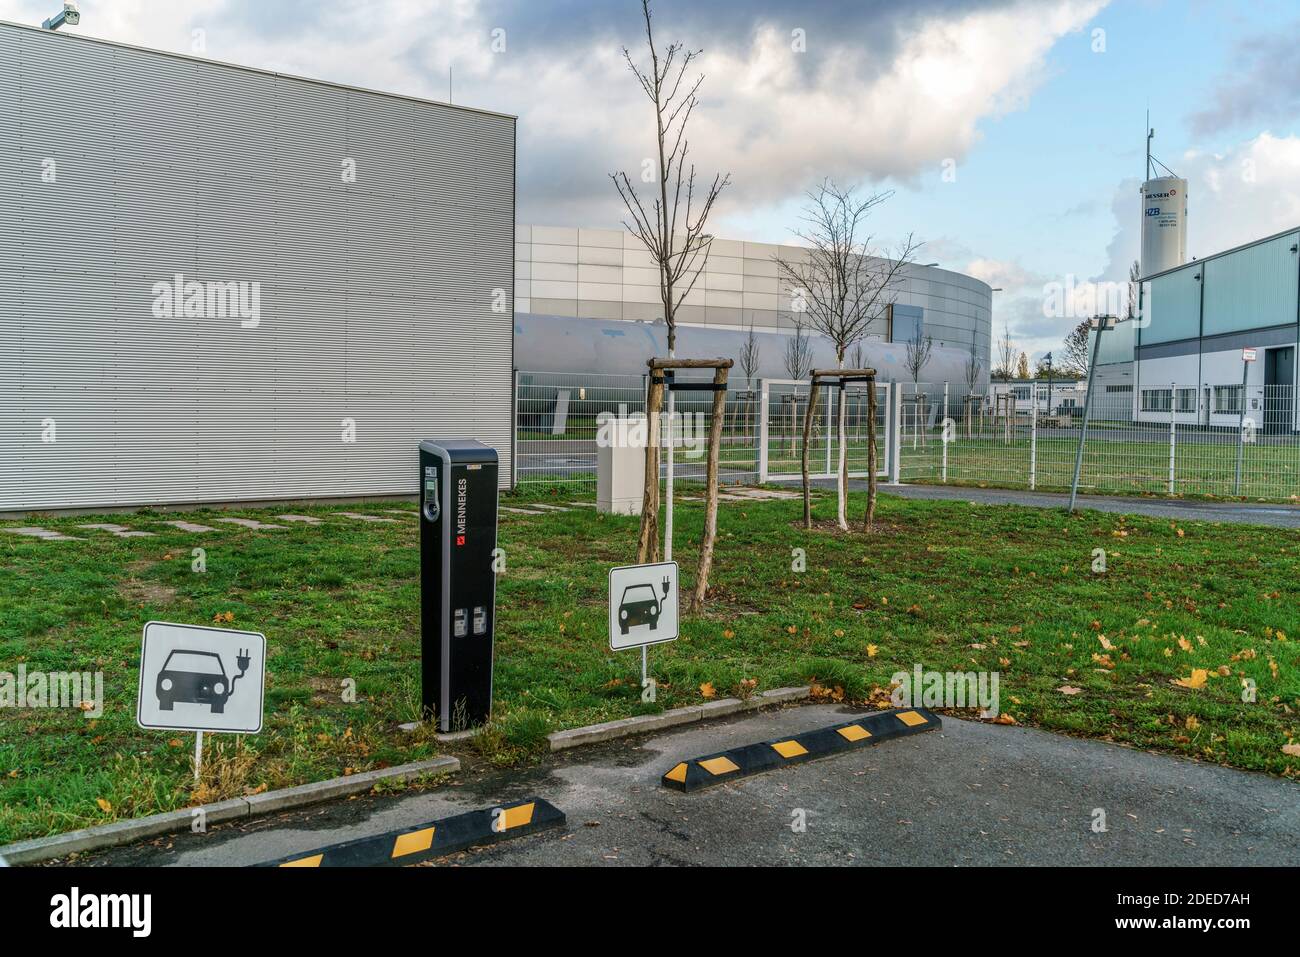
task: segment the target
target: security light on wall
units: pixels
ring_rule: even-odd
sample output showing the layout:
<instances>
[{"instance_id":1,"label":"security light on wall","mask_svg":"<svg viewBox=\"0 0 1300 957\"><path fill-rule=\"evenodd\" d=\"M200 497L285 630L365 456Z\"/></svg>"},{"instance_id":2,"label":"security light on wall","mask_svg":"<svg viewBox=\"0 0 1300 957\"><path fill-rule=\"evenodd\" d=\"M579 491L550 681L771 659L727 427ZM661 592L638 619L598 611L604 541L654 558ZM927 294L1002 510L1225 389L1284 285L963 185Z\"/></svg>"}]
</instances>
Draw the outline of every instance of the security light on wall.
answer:
<instances>
[{"instance_id":1,"label":"security light on wall","mask_svg":"<svg viewBox=\"0 0 1300 957\"><path fill-rule=\"evenodd\" d=\"M64 2L62 11L55 16L44 21L41 27L53 31L64 25L74 26L80 23L80 12L75 2Z\"/></svg>"}]
</instances>

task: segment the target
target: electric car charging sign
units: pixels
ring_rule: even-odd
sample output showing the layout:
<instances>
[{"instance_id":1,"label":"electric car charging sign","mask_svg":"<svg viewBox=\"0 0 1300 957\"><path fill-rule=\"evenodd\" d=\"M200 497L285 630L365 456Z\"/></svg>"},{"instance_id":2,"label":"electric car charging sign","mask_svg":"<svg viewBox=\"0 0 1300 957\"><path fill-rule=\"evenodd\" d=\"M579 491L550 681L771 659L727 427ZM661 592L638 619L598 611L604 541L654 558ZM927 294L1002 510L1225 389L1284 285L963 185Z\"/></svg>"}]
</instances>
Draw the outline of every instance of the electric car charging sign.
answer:
<instances>
[{"instance_id":1,"label":"electric car charging sign","mask_svg":"<svg viewBox=\"0 0 1300 957\"><path fill-rule=\"evenodd\" d=\"M256 734L262 728L266 641L261 633L152 621L144 626L137 712L137 722L142 728Z\"/></svg>"},{"instance_id":2,"label":"electric car charging sign","mask_svg":"<svg viewBox=\"0 0 1300 957\"><path fill-rule=\"evenodd\" d=\"M678 566L675 561L655 564L615 567L609 572L609 637L611 650L619 650L676 640L678 636Z\"/></svg>"}]
</instances>

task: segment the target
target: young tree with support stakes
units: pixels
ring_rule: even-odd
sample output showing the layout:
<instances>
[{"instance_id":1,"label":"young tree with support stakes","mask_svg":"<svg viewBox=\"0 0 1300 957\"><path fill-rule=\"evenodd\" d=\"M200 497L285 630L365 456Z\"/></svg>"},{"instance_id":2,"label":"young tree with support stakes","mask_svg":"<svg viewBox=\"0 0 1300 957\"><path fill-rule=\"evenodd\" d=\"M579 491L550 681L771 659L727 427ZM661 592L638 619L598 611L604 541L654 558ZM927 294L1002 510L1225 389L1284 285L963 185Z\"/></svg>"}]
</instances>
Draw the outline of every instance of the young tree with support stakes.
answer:
<instances>
[{"instance_id":1,"label":"young tree with support stakes","mask_svg":"<svg viewBox=\"0 0 1300 957\"><path fill-rule=\"evenodd\" d=\"M676 314L707 264L713 237L704 231L706 223L720 192L730 183L730 175L716 174L707 188L697 189L695 165L688 162L689 144L686 132L704 76L687 79L688 70L702 50L687 50L682 43L672 43L661 49L655 45L650 1L641 0L650 68L642 69L625 46L623 50L624 60L653 106L655 118L656 172L653 197L647 206L625 171L609 174L629 215L623 226L643 244L656 264L670 359L676 355ZM640 541L653 540L652 554L658 558L659 444L647 442L647 481L641 513ZM673 402L671 391L668 400L669 429L671 434ZM669 502L666 535L671 536L671 506ZM650 432L657 438L660 431L656 423L649 423Z\"/></svg>"},{"instance_id":2,"label":"young tree with support stakes","mask_svg":"<svg viewBox=\"0 0 1300 957\"><path fill-rule=\"evenodd\" d=\"M882 318L897 297L898 288L920 245L909 235L892 250L877 251L865 223L874 209L893 195L891 191L859 196L857 187L840 187L828 178L806 194L809 201L803 212L804 227L793 231L808 245L806 255L794 260L777 259L778 275L812 328L830 340L836 351L837 367L843 370L848 349L866 335L871 321ZM844 412L845 398L841 388L838 407L838 440L837 523L847 531L847 441ZM816 388L810 391L805 427L804 473L807 477L807 442L817 398Z\"/></svg>"},{"instance_id":3,"label":"young tree with support stakes","mask_svg":"<svg viewBox=\"0 0 1300 957\"><path fill-rule=\"evenodd\" d=\"M670 394L668 372L679 369L712 369L714 373L712 384L690 383L693 388L707 390L713 393L711 421L706 468L706 514L696 581L689 608L692 613L701 611L705 600L713 559L717 532L718 478L722 425L729 369L734 365L731 359L693 359L651 358L648 363L650 373L646 412L652 435L656 432L654 424L659 420L665 392ZM657 561L654 555L655 539L646 537L646 526L644 522L638 545L638 564ZM658 486L658 475L650 473L652 459L648 455L646 481Z\"/></svg>"},{"instance_id":4,"label":"young tree with support stakes","mask_svg":"<svg viewBox=\"0 0 1300 957\"><path fill-rule=\"evenodd\" d=\"M802 469L805 528L811 529L811 493L809 471L809 446L818 393L823 379L833 379L842 396L846 386L851 382L864 380L868 394L868 501L863 528L869 532L873 527L877 496L876 416L877 412L876 373L875 369L858 367L847 369L842 367L832 370L811 370L809 402L803 429Z\"/></svg>"}]
</instances>

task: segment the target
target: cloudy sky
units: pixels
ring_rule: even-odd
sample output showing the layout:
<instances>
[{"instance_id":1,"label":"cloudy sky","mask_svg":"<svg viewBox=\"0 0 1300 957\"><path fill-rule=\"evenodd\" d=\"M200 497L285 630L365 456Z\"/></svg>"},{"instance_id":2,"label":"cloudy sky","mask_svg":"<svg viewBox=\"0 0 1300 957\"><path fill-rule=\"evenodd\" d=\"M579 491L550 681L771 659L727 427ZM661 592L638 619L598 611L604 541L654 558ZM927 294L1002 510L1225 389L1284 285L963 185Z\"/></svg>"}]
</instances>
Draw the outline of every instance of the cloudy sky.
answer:
<instances>
[{"instance_id":1,"label":"cloudy sky","mask_svg":"<svg viewBox=\"0 0 1300 957\"><path fill-rule=\"evenodd\" d=\"M1043 316L1044 285L1068 281L1122 281L1137 250L1146 109L1151 111L1157 157L1189 181L1189 253L1202 255L1300 224L1300 59L1294 52L1300 9L1292 2L1223 3L1148 0L656 0L657 37L700 48L704 86L691 131L692 156L703 171L730 171L734 184L718 207L716 233L731 238L790 242L804 190L825 176L896 192L872 223L883 245L911 231L927 243L920 260L967 272L1005 289L995 296L995 331L1005 326L1032 357L1057 346L1071 322ZM216 59L442 100L454 100L519 116L519 221L555 225L618 226L623 212L606 174L615 169L637 170L651 149L652 113L621 58L624 44L640 56L644 39L637 0L84 0L78 33L188 53L201 41L203 55ZM57 0L0 0L0 19L36 24L59 8Z\"/></svg>"}]
</instances>

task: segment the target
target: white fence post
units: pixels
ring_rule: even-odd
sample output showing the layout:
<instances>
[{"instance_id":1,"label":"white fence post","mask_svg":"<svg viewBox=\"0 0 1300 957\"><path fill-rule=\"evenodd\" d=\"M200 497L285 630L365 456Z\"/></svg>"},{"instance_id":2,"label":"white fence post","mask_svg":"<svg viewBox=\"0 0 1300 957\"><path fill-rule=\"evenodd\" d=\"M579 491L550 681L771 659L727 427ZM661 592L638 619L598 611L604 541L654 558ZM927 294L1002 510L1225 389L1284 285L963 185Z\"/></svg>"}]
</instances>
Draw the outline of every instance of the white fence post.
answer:
<instances>
[{"instance_id":1,"label":"white fence post","mask_svg":"<svg viewBox=\"0 0 1300 957\"><path fill-rule=\"evenodd\" d=\"M512 369L511 423L510 454L510 487L512 491L518 489L518 436L520 428L519 390L520 378L519 369Z\"/></svg>"},{"instance_id":2,"label":"white fence post","mask_svg":"<svg viewBox=\"0 0 1300 957\"><path fill-rule=\"evenodd\" d=\"M1168 488L1168 494L1173 495L1175 491L1176 475L1176 403L1177 388L1176 383L1171 383L1171 399L1169 445Z\"/></svg>"},{"instance_id":3,"label":"white fence post","mask_svg":"<svg viewBox=\"0 0 1300 957\"><path fill-rule=\"evenodd\" d=\"M759 379L758 384L760 392L757 460L758 464L758 484L766 484L768 478L769 464L769 382L764 379Z\"/></svg>"},{"instance_id":4,"label":"white fence post","mask_svg":"<svg viewBox=\"0 0 1300 957\"><path fill-rule=\"evenodd\" d=\"M892 445L891 473L890 482L895 485L901 484L902 420L902 392L896 380L890 382L890 395L893 407L891 415L890 441Z\"/></svg>"},{"instance_id":5,"label":"white fence post","mask_svg":"<svg viewBox=\"0 0 1300 957\"><path fill-rule=\"evenodd\" d=\"M1038 386L1036 382L1031 388L1031 439L1028 484L1031 491L1036 488L1036 457L1037 423Z\"/></svg>"},{"instance_id":6,"label":"white fence post","mask_svg":"<svg viewBox=\"0 0 1300 957\"><path fill-rule=\"evenodd\" d=\"M947 425L949 402L949 383L945 381L944 386L941 422L941 454L942 458L941 473L941 482L946 484L948 469L948 438Z\"/></svg>"}]
</instances>

